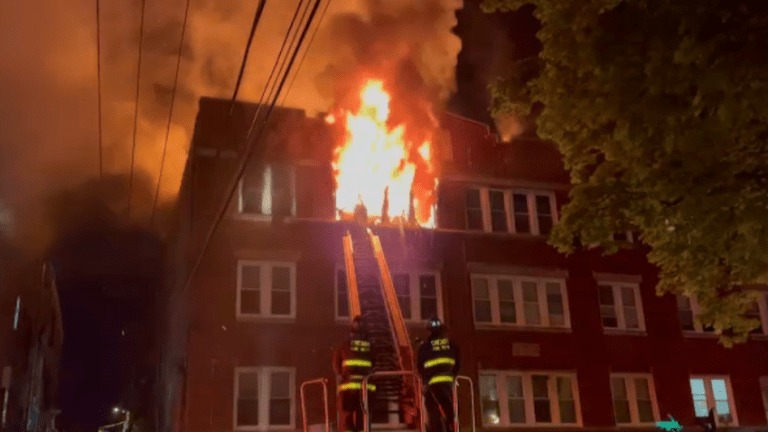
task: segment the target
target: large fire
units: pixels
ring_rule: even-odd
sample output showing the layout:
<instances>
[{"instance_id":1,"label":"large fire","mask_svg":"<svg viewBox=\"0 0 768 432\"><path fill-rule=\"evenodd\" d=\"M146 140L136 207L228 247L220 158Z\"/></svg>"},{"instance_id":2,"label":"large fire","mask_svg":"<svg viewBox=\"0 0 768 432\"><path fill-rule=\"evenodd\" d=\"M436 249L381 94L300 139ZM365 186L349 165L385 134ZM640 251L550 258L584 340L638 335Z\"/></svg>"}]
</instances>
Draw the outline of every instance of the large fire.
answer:
<instances>
[{"instance_id":1,"label":"large fire","mask_svg":"<svg viewBox=\"0 0 768 432\"><path fill-rule=\"evenodd\" d=\"M383 80L368 80L359 93L359 108L355 110L342 110L340 115L329 114L325 121L330 124L342 123L345 131L344 141L334 149L333 167L336 184L336 205L339 217L352 214L356 206L363 203L369 215L387 222L416 223L424 227L434 227L434 213L436 180L432 157L432 139L412 143L407 137L405 124L390 125L390 95L385 89Z\"/></svg>"}]
</instances>

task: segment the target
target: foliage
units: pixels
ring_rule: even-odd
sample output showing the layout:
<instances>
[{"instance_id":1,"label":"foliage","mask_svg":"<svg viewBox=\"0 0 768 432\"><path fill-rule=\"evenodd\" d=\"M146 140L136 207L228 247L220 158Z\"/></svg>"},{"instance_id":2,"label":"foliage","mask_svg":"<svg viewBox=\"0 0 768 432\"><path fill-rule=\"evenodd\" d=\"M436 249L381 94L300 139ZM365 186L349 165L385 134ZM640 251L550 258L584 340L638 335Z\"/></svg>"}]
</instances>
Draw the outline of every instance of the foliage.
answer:
<instances>
[{"instance_id":1,"label":"foliage","mask_svg":"<svg viewBox=\"0 0 768 432\"><path fill-rule=\"evenodd\" d=\"M742 316L756 294L743 289L743 285L768 283L768 113L768 2L739 0L483 0L485 12L511 11L531 3L542 26L537 36L542 44L540 73L532 80L495 82L491 87L494 113L528 112L533 105L544 106L537 119L538 135L557 144L572 178L571 197L550 240L561 252L571 253L580 245L598 245L613 254L621 245L612 240L612 234L630 229L640 233L642 241L650 247L649 260L660 269L658 293L681 293L697 299L702 309L700 322L713 325L725 346L744 341L756 322Z\"/></svg>"}]
</instances>

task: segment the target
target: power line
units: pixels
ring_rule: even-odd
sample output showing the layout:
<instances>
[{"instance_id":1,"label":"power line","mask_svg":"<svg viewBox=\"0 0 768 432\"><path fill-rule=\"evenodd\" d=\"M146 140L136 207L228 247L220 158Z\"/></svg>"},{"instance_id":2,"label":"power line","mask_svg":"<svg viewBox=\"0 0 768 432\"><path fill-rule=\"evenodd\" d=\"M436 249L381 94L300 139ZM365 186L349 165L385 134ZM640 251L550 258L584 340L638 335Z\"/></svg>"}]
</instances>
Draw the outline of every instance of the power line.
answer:
<instances>
[{"instance_id":1,"label":"power line","mask_svg":"<svg viewBox=\"0 0 768 432\"><path fill-rule=\"evenodd\" d=\"M255 33L257 27L263 13L266 4L266 0L261 0L257 8L252 24L240 68L236 82L232 98L229 114L231 116L233 111L236 99L240 88L250 49Z\"/></svg>"},{"instance_id":2,"label":"power line","mask_svg":"<svg viewBox=\"0 0 768 432\"><path fill-rule=\"evenodd\" d=\"M101 43L100 20L100 0L96 0L96 26L97 70L97 83L98 105L98 125L99 165L99 175L100 181L103 181L103 148L102 115L102 103L101 80L101 63L100 61L101 57L100 53L101 51L100 47Z\"/></svg>"},{"instance_id":3,"label":"power line","mask_svg":"<svg viewBox=\"0 0 768 432\"><path fill-rule=\"evenodd\" d=\"M174 81L171 98L171 101L162 154L161 161L152 210L150 221L150 225L154 225L155 212L159 196L159 192L163 174L165 161L171 126L176 95L183 49L191 0L186 0L186 4L182 26L179 48Z\"/></svg>"},{"instance_id":4,"label":"power line","mask_svg":"<svg viewBox=\"0 0 768 432\"><path fill-rule=\"evenodd\" d=\"M141 13L140 24L139 47L137 66L137 76L135 98L134 126L132 150L131 153L131 161L129 187L128 200L128 216L130 216L130 212L132 199L132 189L134 173L134 164L137 134L138 113L138 109L140 89L140 78L143 42L145 12L146 0L141 0Z\"/></svg>"},{"instance_id":5,"label":"power line","mask_svg":"<svg viewBox=\"0 0 768 432\"><path fill-rule=\"evenodd\" d=\"M239 182L243 175L248 162L251 158L252 153L254 149L254 142L260 138L265 128L261 127L258 136L251 140L250 133L246 136L246 143L247 147L236 174L229 186L228 198L221 207L204 241L202 248L194 265L191 270L185 283L183 291L187 290L209 246L215 232L230 205L233 198ZM288 72L291 69L300 49L320 4L320 0L317 0L310 14L307 24L304 28L298 42L297 46L288 65ZM286 73L282 78L262 124L266 124L269 119L278 99L288 77L289 73ZM285 39L287 40L290 32L290 27ZM258 114L258 110L254 117L254 124ZM277 67L277 61L274 66Z\"/></svg>"},{"instance_id":6,"label":"power line","mask_svg":"<svg viewBox=\"0 0 768 432\"><path fill-rule=\"evenodd\" d=\"M249 136L250 137L262 108L264 99L271 82L276 71L282 70L284 63L277 69L281 59L292 30L294 26L304 0L300 0L295 11L277 57L266 83L258 102L254 116L246 136L246 142ZM320 0L316 0L318 5ZM294 56L298 53L298 49L294 55ZM269 95L272 94L270 89ZM292 41L290 45L294 44ZM286 52L286 59L288 54Z\"/></svg>"},{"instance_id":7,"label":"power line","mask_svg":"<svg viewBox=\"0 0 768 432\"><path fill-rule=\"evenodd\" d=\"M312 36L311 36L306 48L303 53L292 79L284 96L281 105L284 105L285 101L290 93L292 89L294 83L300 71L304 61L321 26L324 19L326 13L332 0L328 0L320 16L318 23L313 32Z\"/></svg>"},{"instance_id":8,"label":"power line","mask_svg":"<svg viewBox=\"0 0 768 432\"><path fill-rule=\"evenodd\" d=\"M303 10L300 20L299 18L299 22L303 22L307 13L309 9L309 4L307 4L307 7ZM283 71L284 69L285 64L287 60L288 56L286 55L283 59L280 67L280 71ZM293 47L297 34L296 32L291 39L291 41L289 45L289 47ZM317 0L319 1L317 2L321 1L323 0Z\"/></svg>"}]
</instances>

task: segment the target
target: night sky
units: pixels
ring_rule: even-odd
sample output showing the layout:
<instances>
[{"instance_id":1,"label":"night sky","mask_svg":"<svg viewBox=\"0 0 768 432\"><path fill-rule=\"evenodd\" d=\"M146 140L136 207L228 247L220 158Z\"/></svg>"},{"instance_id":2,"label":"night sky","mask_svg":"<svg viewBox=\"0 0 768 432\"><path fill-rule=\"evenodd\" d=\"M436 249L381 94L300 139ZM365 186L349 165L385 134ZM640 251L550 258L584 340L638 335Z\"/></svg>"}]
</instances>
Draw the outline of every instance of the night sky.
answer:
<instances>
[{"instance_id":1,"label":"night sky","mask_svg":"<svg viewBox=\"0 0 768 432\"><path fill-rule=\"evenodd\" d=\"M147 232L128 231L110 223L107 218L95 221L89 219L56 246L54 255L62 304L65 340L61 371L60 402L63 412L58 421L60 428L67 431L94 430L99 425L121 420L111 414L111 407L133 398L139 400L152 389L147 387L151 377L139 365L152 365L154 328L154 298L163 281L163 274L159 264L162 260L162 246L160 240ZM459 23L456 31L463 40L457 71L458 91L449 104L450 111L491 124L486 87L489 78L503 73L510 68L509 57L520 59L535 55L539 45L534 37L537 26L528 9L520 13L489 16L481 12L476 1L466 0L464 8L458 15Z\"/></svg>"}]
</instances>

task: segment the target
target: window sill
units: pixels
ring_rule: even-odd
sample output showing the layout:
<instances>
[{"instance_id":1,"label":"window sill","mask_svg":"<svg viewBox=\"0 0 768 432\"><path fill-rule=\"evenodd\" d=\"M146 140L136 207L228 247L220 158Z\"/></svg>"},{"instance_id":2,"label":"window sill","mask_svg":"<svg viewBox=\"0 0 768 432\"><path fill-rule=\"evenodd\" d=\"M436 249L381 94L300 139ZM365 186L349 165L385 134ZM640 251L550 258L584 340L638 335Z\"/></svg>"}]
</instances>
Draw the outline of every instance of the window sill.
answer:
<instances>
[{"instance_id":1,"label":"window sill","mask_svg":"<svg viewBox=\"0 0 768 432\"><path fill-rule=\"evenodd\" d=\"M237 212L233 215L235 219L252 222L271 223L275 218L279 218L286 222L291 222L296 219L296 215L284 216L270 215L266 215L254 213L247 213Z\"/></svg>"},{"instance_id":2,"label":"window sill","mask_svg":"<svg viewBox=\"0 0 768 432\"><path fill-rule=\"evenodd\" d=\"M576 429L584 427L580 424L561 424L547 423L525 424L516 423L512 424L508 424L491 425L483 424L481 427L484 429L494 430L499 429L512 429L516 428L535 429L557 429L561 428L570 429Z\"/></svg>"},{"instance_id":3,"label":"window sill","mask_svg":"<svg viewBox=\"0 0 768 432\"><path fill-rule=\"evenodd\" d=\"M418 327L426 325L429 319L417 320L412 320L406 319L404 324L408 327ZM335 320L338 325L346 325L351 318L347 316L340 317L336 315Z\"/></svg>"},{"instance_id":4,"label":"window sill","mask_svg":"<svg viewBox=\"0 0 768 432\"><path fill-rule=\"evenodd\" d=\"M475 330L490 331L503 331L526 332L536 332L559 333L572 333L572 329L569 327L550 327L528 326L516 326L493 324L475 323Z\"/></svg>"},{"instance_id":5,"label":"window sill","mask_svg":"<svg viewBox=\"0 0 768 432\"><path fill-rule=\"evenodd\" d=\"M296 322L295 316L274 316L252 315L245 315L239 314L235 316L237 321L243 323L265 323L288 324L292 324Z\"/></svg>"},{"instance_id":6,"label":"window sill","mask_svg":"<svg viewBox=\"0 0 768 432\"><path fill-rule=\"evenodd\" d=\"M457 231L469 234L493 236L502 237L531 239L546 240L549 235L526 233L498 232L464 228L458 229L444 229L450 231ZM442 229L438 227L437 230L439 231Z\"/></svg>"},{"instance_id":7,"label":"window sill","mask_svg":"<svg viewBox=\"0 0 768 432\"><path fill-rule=\"evenodd\" d=\"M603 328L604 335L615 336L647 336L647 332L644 330L617 329L607 328L609 329Z\"/></svg>"},{"instance_id":8,"label":"window sill","mask_svg":"<svg viewBox=\"0 0 768 432\"><path fill-rule=\"evenodd\" d=\"M708 333L693 331L683 331L683 336L687 338L691 338L712 339L719 338L719 335L715 333Z\"/></svg>"},{"instance_id":9,"label":"window sill","mask_svg":"<svg viewBox=\"0 0 768 432\"><path fill-rule=\"evenodd\" d=\"M236 426L233 431L261 431L282 430L286 431L291 430L296 430L296 427L292 425L283 425L279 426Z\"/></svg>"}]
</instances>

